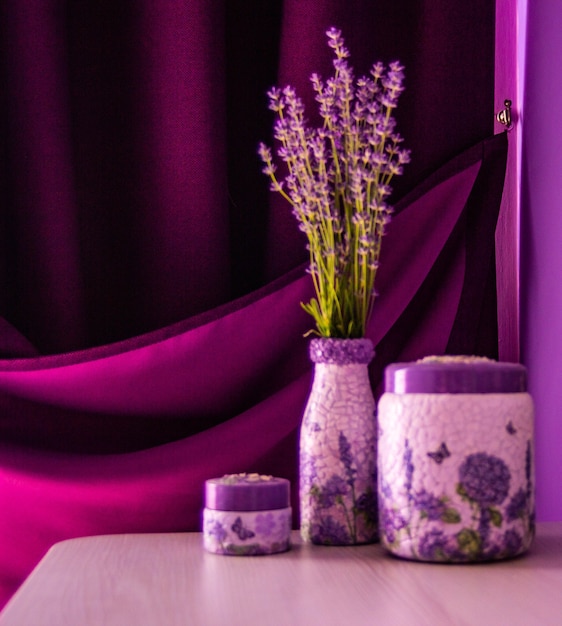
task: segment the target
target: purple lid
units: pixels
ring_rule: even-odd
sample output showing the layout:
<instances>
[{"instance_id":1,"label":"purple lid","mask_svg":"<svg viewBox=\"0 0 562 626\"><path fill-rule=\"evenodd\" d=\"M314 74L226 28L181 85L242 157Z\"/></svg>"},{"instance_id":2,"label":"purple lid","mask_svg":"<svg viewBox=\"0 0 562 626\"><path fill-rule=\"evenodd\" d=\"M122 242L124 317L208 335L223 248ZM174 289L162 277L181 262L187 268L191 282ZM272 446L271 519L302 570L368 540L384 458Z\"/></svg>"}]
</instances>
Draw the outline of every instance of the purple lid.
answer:
<instances>
[{"instance_id":1,"label":"purple lid","mask_svg":"<svg viewBox=\"0 0 562 626\"><path fill-rule=\"evenodd\" d=\"M290 483L287 479L257 474L233 474L207 480L205 484L205 506L210 509L225 511L257 511L282 509L290 506Z\"/></svg>"},{"instance_id":2,"label":"purple lid","mask_svg":"<svg viewBox=\"0 0 562 626\"><path fill-rule=\"evenodd\" d=\"M385 370L385 391L398 394L409 393L514 393L527 391L527 382L526 369L523 365L516 363L497 362L483 357L461 356L448 356L438 357L432 356L413 362L391 364Z\"/></svg>"}]
</instances>

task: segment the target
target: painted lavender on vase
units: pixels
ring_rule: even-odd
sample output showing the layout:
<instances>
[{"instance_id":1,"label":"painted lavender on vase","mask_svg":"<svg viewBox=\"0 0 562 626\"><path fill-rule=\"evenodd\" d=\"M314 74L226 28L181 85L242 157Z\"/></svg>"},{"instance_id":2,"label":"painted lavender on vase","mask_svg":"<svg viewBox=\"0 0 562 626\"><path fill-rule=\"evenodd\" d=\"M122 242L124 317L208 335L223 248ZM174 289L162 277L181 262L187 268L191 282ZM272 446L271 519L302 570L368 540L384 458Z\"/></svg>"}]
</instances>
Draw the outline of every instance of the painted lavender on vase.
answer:
<instances>
[{"instance_id":1,"label":"painted lavender on vase","mask_svg":"<svg viewBox=\"0 0 562 626\"><path fill-rule=\"evenodd\" d=\"M310 260L309 270L316 296L301 306L316 320L310 352L314 367L314 379L301 430L300 473L301 526L303 539L317 543L342 545L371 542L377 539L375 463L375 407L367 367L373 356L373 345L365 336L376 293L374 287L383 236L392 213L390 182L410 159L409 150L401 148L402 138L395 130L393 111L403 90L403 68L398 62L373 64L369 75L356 79L348 62L349 52L338 29L327 30L328 44L334 53L334 75L324 82L316 73L310 77L323 123L317 128L308 126L304 114L304 106L291 86L269 90L269 106L277 115L273 133L278 145L277 154L287 173L283 180L278 179L271 149L264 144L258 148L273 190L280 193L291 205L300 229L307 237Z\"/></svg>"}]
</instances>

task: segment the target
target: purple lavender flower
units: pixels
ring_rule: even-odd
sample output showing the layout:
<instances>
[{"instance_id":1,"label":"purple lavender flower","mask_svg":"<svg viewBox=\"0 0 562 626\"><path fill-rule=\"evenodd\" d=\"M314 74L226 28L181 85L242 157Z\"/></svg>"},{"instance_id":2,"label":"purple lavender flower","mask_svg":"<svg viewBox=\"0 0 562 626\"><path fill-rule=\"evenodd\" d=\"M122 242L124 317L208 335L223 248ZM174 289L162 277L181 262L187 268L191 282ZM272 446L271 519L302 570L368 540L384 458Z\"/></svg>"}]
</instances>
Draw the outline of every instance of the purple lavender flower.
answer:
<instances>
[{"instance_id":1,"label":"purple lavender flower","mask_svg":"<svg viewBox=\"0 0 562 626\"><path fill-rule=\"evenodd\" d=\"M312 524L311 533L311 538L313 543L327 545L346 545L350 543L350 537L346 528L331 516L327 516L318 522Z\"/></svg>"},{"instance_id":2,"label":"purple lavender flower","mask_svg":"<svg viewBox=\"0 0 562 626\"><path fill-rule=\"evenodd\" d=\"M508 495L511 477L509 470L504 461L497 457L483 453L476 453L467 456L459 469L459 484L467 497L477 503L482 507L501 504Z\"/></svg>"},{"instance_id":3,"label":"purple lavender flower","mask_svg":"<svg viewBox=\"0 0 562 626\"><path fill-rule=\"evenodd\" d=\"M509 556L514 556L519 553L522 547L522 539L520 535L514 530L510 529L511 530L507 530L503 538L504 545L505 549L505 553Z\"/></svg>"},{"instance_id":4,"label":"purple lavender flower","mask_svg":"<svg viewBox=\"0 0 562 626\"><path fill-rule=\"evenodd\" d=\"M340 461L341 460L344 466L348 485L353 486L355 481L355 477L357 470L353 468L353 457L350 444L342 431L340 432L338 440Z\"/></svg>"},{"instance_id":5,"label":"purple lavender flower","mask_svg":"<svg viewBox=\"0 0 562 626\"><path fill-rule=\"evenodd\" d=\"M395 541L397 532L406 527L407 523L405 519L395 510L393 508L381 506L379 509L380 524L383 535L387 543L391 544Z\"/></svg>"},{"instance_id":6,"label":"purple lavender flower","mask_svg":"<svg viewBox=\"0 0 562 626\"><path fill-rule=\"evenodd\" d=\"M392 497L392 488L390 484L385 478L385 477L381 475L380 486L380 492L382 496L386 499L391 499Z\"/></svg>"},{"instance_id":7,"label":"purple lavender flower","mask_svg":"<svg viewBox=\"0 0 562 626\"><path fill-rule=\"evenodd\" d=\"M497 543L493 543L485 548L482 554L477 556L477 560L487 561L488 560L494 560L500 557L502 553L502 547Z\"/></svg>"},{"instance_id":8,"label":"purple lavender flower","mask_svg":"<svg viewBox=\"0 0 562 626\"><path fill-rule=\"evenodd\" d=\"M338 498L340 498L348 493L349 489L348 483L341 476L334 474L325 484L323 487L316 490L316 497L319 508L329 508L335 504Z\"/></svg>"},{"instance_id":9,"label":"purple lavender flower","mask_svg":"<svg viewBox=\"0 0 562 626\"><path fill-rule=\"evenodd\" d=\"M316 321L316 333L322 337L363 338L376 294L374 285L383 234L392 212L383 201L391 193L390 180L403 173L403 165L409 162L409 150L401 148L402 138L395 131L396 122L392 114L403 90L404 68L396 61L386 67L380 62L374 64L369 75L356 79L348 60L350 55L339 29L331 28L326 32L329 47L333 50L333 75L325 80L315 73L310 76L322 122L318 128L309 127L305 120L303 103L291 86L268 90L269 108L276 113L273 136L278 143L277 155L286 165L287 174L284 180L278 180L270 148L260 143L259 153L265 165L263 172L271 179L271 189L279 193L291 204L299 229L307 235L310 254L310 269L317 297L302 306ZM352 219L359 214L364 218L360 225Z\"/></svg>"},{"instance_id":10,"label":"purple lavender flower","mask_svg":"<svg viewBox=\"0 0 562 626\"><path fill-rule=\"evenodd\" d=\"M527 495L524 489L520 488L511 499L506 508L506 514L508 521L513 521L525 517L527 514Z\"/></svg>"},{"instance_id":11,"label":"purple lavender flower","mask_svg":"<svg viewBox=\"0 0 562 626\"><path fill-rule=\"evenodd\" d=\"M413 481L413 473L415 468L412 462L413 451L409 444L408 438L405 441L405 448L403 456L403 460L405 471L405 481L404 485L410 501L413 497L411 493Z\"/></svg>"},{"instance_id":12,"label":"purple lavender flower","mask_svg":"<svg viewBox=\"0 0 562 626\"><path fill-rule=\"evenodd\" d=\"M421 558L430 561L443 561L451 558L451 549L449 546L449 540L442 530L433 529L428 531L425 535L421 537L418 547L418 551Z\"/></svg>"},{"instance_id":13,"label":"purple lavender flower","mask_svg":"<svg viewBox=\"0 0 562 626\"><path fill-rule=\"evenodd\" d=\"M360 495L355 505L355 511L359 514L363 515L367 524L375 526L377 522L378 507L376 494L372 491L368 491Z\"/></svg>"},{"instance_id":14,"label":"purple lavender flower","mask_svg":"<svg viewBox=\"0 0 562 626\"><path fill-rule=\"evenodd\" d=\"M341 30L334 27L330 27L326 33L328 40L328 45L335 50L336 54L338 58L345 58L349 56L349 51L345 48L344 41L342 35Z\"/></svg>"},{"instance_id":15,"label":"purple lavender flower","mask_svg":"<svg viewBox=\"0 0 562 626\"><path fill-rule=\"evenodd\" d=\"M532 456L531 443L529 440L527 443L525 461L525 473L527 484L527 494L529 498L532 490L532 483L531 485L532 477Z\"/></svg>"}]
</instances>

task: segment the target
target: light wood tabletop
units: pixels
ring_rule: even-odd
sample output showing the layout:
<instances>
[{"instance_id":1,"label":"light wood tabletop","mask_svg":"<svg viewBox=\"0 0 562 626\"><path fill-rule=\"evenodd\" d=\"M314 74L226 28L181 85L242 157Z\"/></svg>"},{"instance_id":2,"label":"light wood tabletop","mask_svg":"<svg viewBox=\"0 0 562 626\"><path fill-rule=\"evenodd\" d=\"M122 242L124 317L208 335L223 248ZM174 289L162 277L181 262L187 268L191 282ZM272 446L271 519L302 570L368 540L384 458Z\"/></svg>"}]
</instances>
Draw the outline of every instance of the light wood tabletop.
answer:
<instances>
[{"instance_id":1,"label":"light wood tabletop","mask_svg":"<svg viewBox=\"0 0 562 626\"><path fill-rule=\"evenodd\" d=\"M416 625L541 626L562 625L562 523L540 523L531 552L517 559L487 564L455 565L426 564L399 560L386 554L380 545L352 547L329 547L302 545L295 531L290 552L267 556L248 557L222 556L204 552L199 533L131 534L90 537L63 541L52 548L0 614L0 626L145 626L238 626L343 626L352 625L403 626Z\"/></svg>"}]
</instances>

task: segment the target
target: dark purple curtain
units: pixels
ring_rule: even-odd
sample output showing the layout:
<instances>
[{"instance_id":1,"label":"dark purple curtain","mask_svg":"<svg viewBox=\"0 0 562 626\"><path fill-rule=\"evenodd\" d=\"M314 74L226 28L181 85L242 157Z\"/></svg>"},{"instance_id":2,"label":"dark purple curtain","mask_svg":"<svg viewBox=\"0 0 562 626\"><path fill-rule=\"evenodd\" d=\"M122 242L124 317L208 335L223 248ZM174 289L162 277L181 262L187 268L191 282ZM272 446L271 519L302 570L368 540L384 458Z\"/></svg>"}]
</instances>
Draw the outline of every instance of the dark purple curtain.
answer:
<instances>
[{"instance_id":1,"label":"dark purple curtain","mask_svg":"<svg viewBox=\"0 0 562 626\"><path fill-rule=\"evenodd\" d=\"M303 334L311 322L297 304L310 295L303 242L287 207L270 194L255 150L260 140L271 141L272 118L264 94L271 85L292 83L313 107L308 75L331 72L324 32L331 24L341 27L358 73L367 72L373 61L399 59L406 65L406 90L398 111L399 125L414 159L395 189L396 214L384 243L376 309L369 332L378 352L370 373L378 394L382 371L389 362L440 353L497 354L494 234L504 176L507 136L493 133L494 2L487 0L464 3L434 0L375 3L365 0L205 1L0 0L0 356L0 532L0 607L53 542L69 537L99 533L198 529L203 480L229 472L257 471L290 477L296 497L296 447L298 426L312 375Z\"/></svg>"},{"instance_id":2,"label":"dark purple curtain","mask_svg":"<svg viewBox=\"0 0 562 626\"><path fill-rule=\"evenodd\" d=\"M342 28L357 73L367 72L374 61L400 59L406 67L406 89L398 111L399 127L413 153L413 161L396 187L396 200L449 159L493 132L494 1L488 0L460 3L443 0L376 2L369 0L255 0L217 1L173 0L166 2L95 0L0 0L0 148L2 156L0 187L0 314L44 354L80 349L120 340L182 320L261 287L305 260L304 246L289 211L278 197L270 198L256 150L259 140L270 140L273 117L267 109L266 90L275 84L293 84L307 102L312 119L315 111L309 79L311 72L331 73L331 55L324 32L331 24Z\"/></svg>"}]
</instances>

